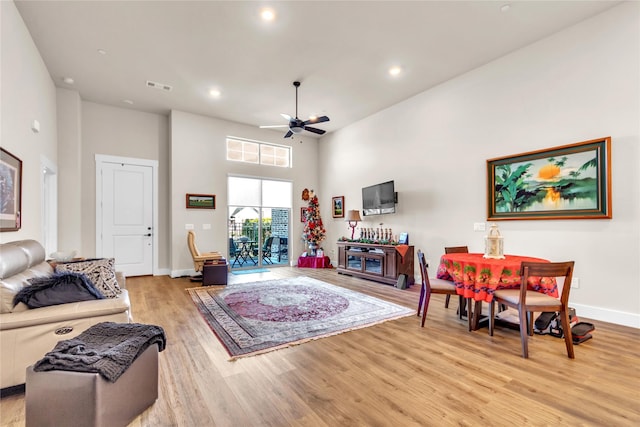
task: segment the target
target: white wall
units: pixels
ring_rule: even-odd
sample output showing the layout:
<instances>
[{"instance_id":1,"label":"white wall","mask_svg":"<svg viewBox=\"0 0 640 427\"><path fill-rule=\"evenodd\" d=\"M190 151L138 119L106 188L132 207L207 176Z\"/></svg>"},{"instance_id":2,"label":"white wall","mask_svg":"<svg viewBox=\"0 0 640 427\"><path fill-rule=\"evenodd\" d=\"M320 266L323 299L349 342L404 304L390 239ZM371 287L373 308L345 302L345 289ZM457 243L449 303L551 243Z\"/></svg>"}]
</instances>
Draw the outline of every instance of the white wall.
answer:
<instances>
[{"instance_id":1,"label":"white wall","mask_svg":"<svg viewBox=\"0 0 640 427\"><path fill-rule=\"evenodd\" d=\"M3 0L0 4L1 65L0 96L0 143L3 148L22 160L23 173L22 178L22 227L20 231L0 233L1 242L25 239L43 240L43 234L41 220L42 199L41 156L45 157L51 165L56 165L57 159L56 98L55 87L26 27L13 2ZM34 133L30 128L34 119L40 122L40 133Z\"/></svg>"},{"instance_id":2,"label":"white wall","mask_svg":"<svg viewBox=\"0 0 640 427\"><path fill-rule=\"evenodd\" d=\"M559 261L576 260L575 277L580 278L580 288L571 290L571 302L581 316L640 327L640 274L637 267L640 256L640 131L640 56L639 3L627 3L477 69L323 138L319 144L322 209L329 209L331 196L345 195L346 209L361 209L361 187L394 179L399 196L398 214L367 218L363 226L376 227L382 222L396 232L409 231L411 243L425 252L434 275L444 245L467 244L473 252L483 252L485 232L473 232L473 223L486 221L486 159L610 136L612 141L613 220L593 220L501 221L499 226L504 237L506 253L531 255ZM348 234L344 221L327 221L328 238L324 248L335 258L336 238Z\"/></svg>"},{"instance_id":3,"label":"white wall","mask_svg":"<svg viewBox=\"0 0 640 427\"><path fill-rule=\"evenodd\" d=\"M173 110L171 116L171 205L172 219L171 226L172 252L171 273L173 277L193 273L193 262L187 247L185 224L193 224L196 232L196 242L200 251L218 251L228 256L228 243L227 176L238 175L288 180L293 182L293 206L291 236L289 246L289 254L303 253L300 237L303 229L299 220L299 209L303 204L301 194L304 188L317 188L318 177L317 166L317 141L312 138L297 136L293 139L284 139L282 133L227 121ZM293 150L293 168L284 168L226 161L226 139L230 136L291 146ZM185 195L188 193L216 195L216 210L185 209ZM211 230L203 230L203 224L211 224Z\"/></svg>"},{"instance_id":4,"label":"white wall","mask_svg":"<svg viewBox=\"0 0 640 427\"><path fill-rule=\"evenodd\" d=\"M58 206L61 213L58 217L58 250L79 250L82 246L82 202L80 194L82 179L82 173L81 100L79 93L73 90L56 88L56 100L58 135Z\"/></svg>"},{"instance_id":5,"label":"white wall","mask_svg":"<svg viewBox=\"0 0 640 427\"><path fill-rule=\"evenodd\" d=\"M159 178L158 189L158 217L159 225L158 236L159 254L158 265L161 270L166 270L169 264L170 252L169 219L170 215L168 202L170 166L168 162L169 136L169 121L167 116L114 107L83 101L82 106L82 184L81 188L82 212L82 254L95 254L95 155L99 154L153 160L158 160L158 174Z\"/></svg>"}]
</instances>

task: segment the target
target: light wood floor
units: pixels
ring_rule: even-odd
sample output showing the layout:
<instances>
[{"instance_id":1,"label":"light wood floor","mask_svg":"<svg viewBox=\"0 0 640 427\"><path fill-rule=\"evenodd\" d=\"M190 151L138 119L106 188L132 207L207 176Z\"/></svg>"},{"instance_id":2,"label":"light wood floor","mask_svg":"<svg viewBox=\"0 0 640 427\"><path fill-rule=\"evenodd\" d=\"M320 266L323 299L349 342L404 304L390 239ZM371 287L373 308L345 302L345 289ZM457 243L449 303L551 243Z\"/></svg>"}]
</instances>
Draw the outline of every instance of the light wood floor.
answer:
<instances>
[{"instance_id":1,"label":"light wood floor","mask_svg":"<svg viewBox=\"0 0 640 427\"><path fill-rule=\"evenodd\" d=\"M518 331L498 328L494 337L489 337L486 329L468 333L466 321L457 320L456 301L446 310L441 296L432 297L425 329L420 328L418 317L413 316L229 363L227 353L200 316L184 289L195 285L188 280L163 277L127 278L135 322L161 325L165 329L168 341L166 351L160 353L160 388L158 401L132 422L131 426L325 426L559 425L640 426L640 330L597 322L593 339L576 347L576 360L567 359L563 340L547 336L530 337L528 361L521 357ZM232 282L256 281L302 274L417 309L419 286L402 291L390 286L341 275L332 270L315 270L284 267L258 274L229 276ZM24 426L24 394L3 397L0 403L1 426Z\"/></svg>"}]
</instances>

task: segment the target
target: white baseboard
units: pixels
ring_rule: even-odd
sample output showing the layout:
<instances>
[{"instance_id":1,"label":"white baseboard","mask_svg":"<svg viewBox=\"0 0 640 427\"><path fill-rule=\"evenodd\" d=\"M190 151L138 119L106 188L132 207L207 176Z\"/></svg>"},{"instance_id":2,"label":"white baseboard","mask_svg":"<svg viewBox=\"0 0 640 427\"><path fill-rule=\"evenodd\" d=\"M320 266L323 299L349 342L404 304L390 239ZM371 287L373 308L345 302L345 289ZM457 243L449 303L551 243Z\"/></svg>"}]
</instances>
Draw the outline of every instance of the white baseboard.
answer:
<instances>
[{"instance_id":1,"label":"white baseboard","mask_svg":"<svg viewBox=\"0 0 640 427\"><path fill-rule=\"evenodd\" d=\"M576 313L579 319L583 317L590 319L602 321L615 324L637 328L640 328L640 314L624 312L592 306L569 303L570 307L576 308Z\"/></svg>"},{"instance_id":2,"label":"white baseboard","mask_svg":"<svg viewBox=\"0 0 640 427\"><path fill-rule=\"evenodd\" d=\"M156 276L168 275L170 274L170 270L168 269L157 269L159 270L155 271L153 275Z\"/></svg>"}]
</instances>

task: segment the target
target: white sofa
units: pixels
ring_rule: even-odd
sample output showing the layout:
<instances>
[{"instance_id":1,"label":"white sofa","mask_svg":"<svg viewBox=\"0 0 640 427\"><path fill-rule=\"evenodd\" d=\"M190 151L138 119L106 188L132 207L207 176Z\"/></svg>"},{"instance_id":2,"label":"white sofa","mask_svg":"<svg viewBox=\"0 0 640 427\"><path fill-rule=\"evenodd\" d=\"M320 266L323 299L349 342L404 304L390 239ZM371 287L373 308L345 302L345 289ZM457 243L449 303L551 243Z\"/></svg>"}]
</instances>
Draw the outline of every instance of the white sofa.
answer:
<instances>
[{"instance_id":1,"label":"white sofa","mask_svg":"<svg viewBox=\"0 0 640 427\"><path fill-rule=\"evenodd\" d=\"M74 337L94 324L107 321L123 323L131 322L130 303L123 274L116 274L117 280L122 291L117 297L70 303L32 309L28 309L23 303L14 308L13 300L18 291L30 284L27 279L51 275L54 271L53 267L46 261L44 248L36 240L23 240L0 244L0 389L24 384L26 376L26 368L40 359L60 341Z\"/></svg>"}]
</instances>

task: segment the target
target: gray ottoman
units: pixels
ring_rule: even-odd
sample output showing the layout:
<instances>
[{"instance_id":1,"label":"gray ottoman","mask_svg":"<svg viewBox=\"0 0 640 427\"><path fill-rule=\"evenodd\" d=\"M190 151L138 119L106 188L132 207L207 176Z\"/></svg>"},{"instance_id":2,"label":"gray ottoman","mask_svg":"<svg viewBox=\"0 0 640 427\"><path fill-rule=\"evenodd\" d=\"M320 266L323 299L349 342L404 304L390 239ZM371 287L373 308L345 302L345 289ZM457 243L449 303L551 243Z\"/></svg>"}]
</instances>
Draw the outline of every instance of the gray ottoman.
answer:
<instances>
[{"instance_id":1,"label":"gray ottoman","mask_svg":"<svg viewBox=\"0 0 640 427\"><path fill-rule=\"evenodd\" d=\"M28 366L26 374L26 427L61 426L69 427L74 426L82 427L93 426L108 427L125 426L157 400L158 394L158 345L150 345L113 384L96 373L87 373L56 370L41 372L34 371L32 366Z\"/></svg>"}]
</instances>

